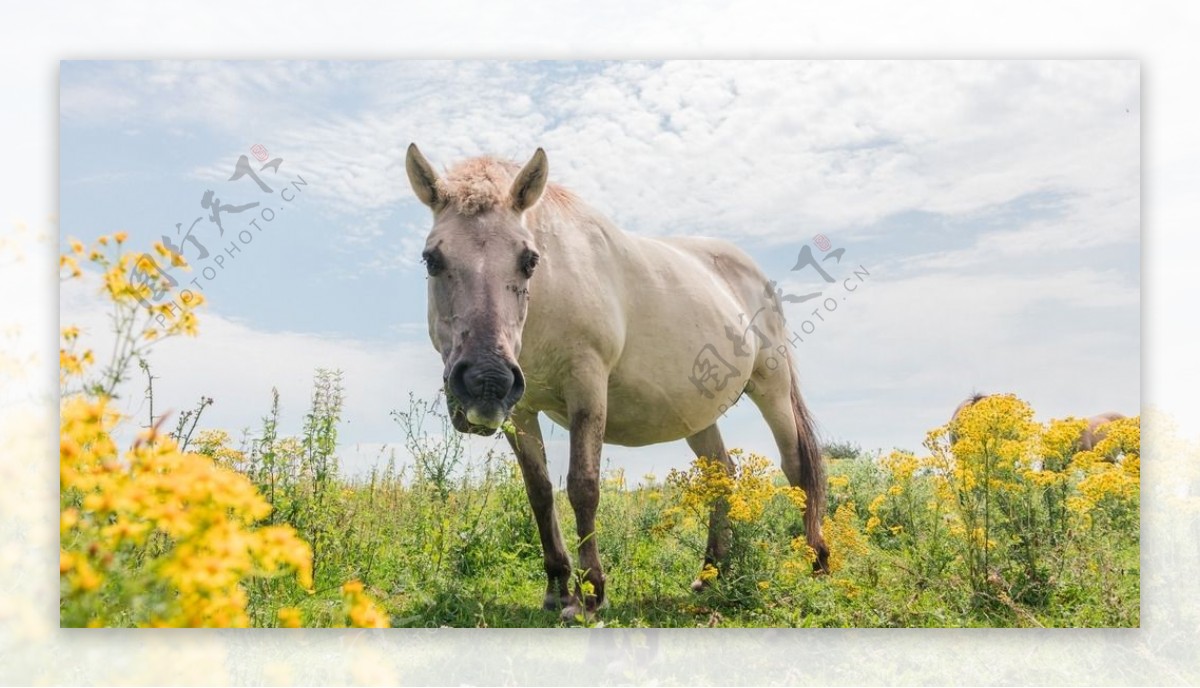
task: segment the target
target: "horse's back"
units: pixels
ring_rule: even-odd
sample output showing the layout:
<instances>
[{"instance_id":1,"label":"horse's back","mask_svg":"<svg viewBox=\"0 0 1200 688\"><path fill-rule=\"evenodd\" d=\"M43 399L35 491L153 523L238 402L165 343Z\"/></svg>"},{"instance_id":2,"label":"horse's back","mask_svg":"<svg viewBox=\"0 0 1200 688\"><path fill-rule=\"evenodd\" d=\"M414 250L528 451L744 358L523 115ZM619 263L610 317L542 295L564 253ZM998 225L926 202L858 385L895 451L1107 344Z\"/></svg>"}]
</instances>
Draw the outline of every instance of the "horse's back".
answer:
<instances>
[{"instance_id":1,"label":"horse's back","mask_svg":"<svg viewBox=\"0 0 1200 688\"><path fill-rule=\"evenodd\" d=\"M765 309L772 311L764 318L756 319L755 324L761 328L770 328L778 334L784 324L781 315L776 306L767 276L750 256L737 246L725 240L703 237L668 237L646 241L656 241L695 261L703 271L711 290L724 292L735 300L739 309L736 315L743 315L748 318ZM693 279L700 275L689 275Z\"/></svg>"},{"instance_id":2,"label":"horse's back","mask_svg":"<svg viewBox=\"0 0 1200 688\"><path fill-rule=\"evenodd\" d=\"M1080 439L1080 447L1084 450L1092 450L1107 435L1102 426L1114 421L1123 419L1127 416L1116 412L1107 412L1090 417L1087 422L1087 426L1083 432Z\"/></svg>"},{"instance_id":3,"label":"horse's back","mask_svg":"<svg viewBox=\"0 0 1200 688\"><path fill-rule=\"evenodd\" d=\"M761 289L768 279L752 258L736 245L724 240L706 237L666 237L643 240L660 243L699 260L712 275L735 288L740 289L747 285Z\"/></svg>"}]
</instances>

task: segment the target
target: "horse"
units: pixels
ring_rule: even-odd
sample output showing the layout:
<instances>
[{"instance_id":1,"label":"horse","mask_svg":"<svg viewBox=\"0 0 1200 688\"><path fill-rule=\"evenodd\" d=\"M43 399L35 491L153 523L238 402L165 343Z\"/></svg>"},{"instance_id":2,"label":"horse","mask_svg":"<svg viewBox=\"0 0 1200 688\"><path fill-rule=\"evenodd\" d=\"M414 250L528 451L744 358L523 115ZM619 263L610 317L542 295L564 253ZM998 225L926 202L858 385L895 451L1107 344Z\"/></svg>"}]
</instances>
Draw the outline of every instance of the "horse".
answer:
<instances>
[{"instance_id":1,"label":"horse","mask_svg":"<svg viewBox=\"0 0 1200 688\"><path fill-rule=\"evenodd\" d=\"M1111 422L1126 418L1125 415L1115 412L1107 412L1089 417L1080 437L1075 446L1076 451L1091 451L1107 434L1103 426ZM957 406L949 422L951 444L958 439L954 428L959 417L965 410L981 400L993 395L976 393L966 399ZM1115 462L1117 457L1107 455L1102 458L1106 461Z\"/></svg>"},{"instance_id":2,"label":"horse","mask_svg":"<svg viewBox=\"0 0 1200 688\"><path fill-rule=\"evenodd\" d=\"M1080 449L1087 451L1093 450L1098 443L1104 439L1107 433L1103 426L1114 421L1124 419L1125 415L1115 412L1108 412L1095 415L1087 419L1087 425L1081 435L1079 442ZM1115 462L1115 457L1106 455L1103 460Z\"/></svg>"},{"instance_id":3,"label":"horse","mask_svg":"<svg viewBox=\"0 0 1200 688\"><path fill-rule=\"evenodd\" d=\"M802 488L807 497L804 519L807 542L815 552L814 572L828 572L829 551L821 530L826 501L824 470L811 416L801 396L778 294L750 257L728 242L703 237L649 238L627 234L569 190L549 181L548 157L540 147L524 166L492 157L470 158L438 175L414 143L407 150L406 171L415 196L432 211L433 223L421 256L427 270L429 334L441 358L447 408L456 431L490 436L510 421L506 435L516 457L539 532L547 581L543 607L569 618L598 609L605 601L605 578L598 551L594 520L600 495L599 467L603 443L640 447L684 438L694 453L733 468L717 420L743 393L751 398L771 428L789 484ZM567 495L575 515L580 568L589 587L577 581L571 593L572 567L555 514L539 418L543 414L570 433ZM711 512L704 564L721 568L730 538L726 504L717 504ZM704 587L703 576L691 585L695 590Z\"/></svg>"}]
</instances>

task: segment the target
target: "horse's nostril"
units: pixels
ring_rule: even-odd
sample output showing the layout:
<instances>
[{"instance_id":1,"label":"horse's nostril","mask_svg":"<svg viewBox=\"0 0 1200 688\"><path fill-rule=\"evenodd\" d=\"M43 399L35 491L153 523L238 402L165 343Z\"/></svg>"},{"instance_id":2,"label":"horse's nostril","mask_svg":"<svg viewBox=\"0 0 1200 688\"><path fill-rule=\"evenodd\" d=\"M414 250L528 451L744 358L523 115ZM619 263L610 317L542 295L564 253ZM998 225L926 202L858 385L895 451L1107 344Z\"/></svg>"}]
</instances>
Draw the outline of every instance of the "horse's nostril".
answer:
<instances>
[{"instance_id":1,"label":"horse's nostril","mask_svg":"<svg viewBox=\"0 0 1200 688\"><path fill-rule=\"evenodd\" d=\"M449 391L456 397L461 400L465 399L470 395L466 385L465 378L467 370L470 366L466 361L458 361L452 368L447 378L447 383L449 387Z\"/></svg>"},{"instance_id":2,"label":"horse's nostril","mask_svg":"<svg viewBox=\"0 0 1200 688\"><path fill-rule=\"evenodd\" d=\"M510 369L513 377L513 382L508 394L508 402L514 404L522 398L525 388L525 382L523 374L519 367L514 366Z\"/></svg>"}]
</instances>

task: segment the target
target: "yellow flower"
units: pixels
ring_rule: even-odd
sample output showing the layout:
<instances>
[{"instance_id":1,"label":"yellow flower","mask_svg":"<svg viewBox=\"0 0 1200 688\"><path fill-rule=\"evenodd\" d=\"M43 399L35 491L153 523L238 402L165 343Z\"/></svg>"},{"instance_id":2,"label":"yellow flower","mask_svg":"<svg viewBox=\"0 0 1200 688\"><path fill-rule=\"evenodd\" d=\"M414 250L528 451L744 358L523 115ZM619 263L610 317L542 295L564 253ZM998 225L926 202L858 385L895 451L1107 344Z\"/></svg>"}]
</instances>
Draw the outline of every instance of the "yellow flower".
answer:
<instances>
[{"instance_id":1,"label":"yellow flower","mask_svg":"<svg viewBox=\"0 0 1200 688\"><path fill-rule=\"evenodd\" d=\"M311 587L312 552L289 526L254 527L270 513L270 507L246 477L216 465L208 456L181 453L171 438L149 432L119 458L110 434L120 420L104 400L75 395L65 398L61 408L61 488L65 500L59 525L73 537L64 539L60 566L62 570L64 614L75 605L86 610L88 595L103 593L111 570L114 588L107 594L119 594L132 576L154 579L134 588L163 591L164 597L137 606L159 610L141 623L177 626L248 626L244 579L293 572L302 586ZM120 552L141 545L152 532L162 534L157 550L135 569L122 568Z\"/></svg>"},{"instance_id":2,"label":"yellow flower","mask_svg":"<svg viewBox=\"0 0 1200 688\"><path fill-rule=\"evenodd\" d=\"M866 535L858 529L854 502L846 502L839 506L832 516L826 515L824 520L823 529L830 552L829 563L831 572L837 573L848 561L866 556L870 552Z\"/></svg>"},{"instance_id":3,"label":"yellow flower","mask_svg":"<svg viewBox=\"0 0 1200 688\"><path fill-rule=\"evenodd\" d=\"M1060 471L1067 467L1071 460L1079 443L1080 437L1087 425L1087 420L1071 418L1050 421L1042 432L1038 452L1042 460L1043 468L1050 471Z\"/></svg>"},{"instance_id":4,"label":"yellow flower","mask_svg":"<svg viewBox=\"0 0 1200 688\"><path fill-rule=\"evenodd\" d=\"M300 610L294 607L283 607L278 612L278 617L281 627L288 628L298 628L302 626L301 615Z\"/></svg>"},{"instance_id":5,"label":"yellow flower","mask_svg":"<svg viewBox=\"0 0 1200 688\"><path fill-rule=\"evenodd\" d=\"M919 463L915 455L907 452L895 451L881 460L881 464L892 473L893 480L897 482L902 482L910 480L918 468Z\"/></svg>"},{"instance_id":6,"label":"yellow flower","mask_svg":"<svg viewBox=\"0 0 1200 688\"><path fill-rule=\"evenodd\" d=\"M386 628L390 626L388 617L379 607L364 591L364 585L359 581L353 580L343 584L343 594L345 602L345 612L352 627L365 628Z\"/></svg>"},{"instance_id":7,"label":"yellow flower","mask_svg":"<svg viewBox=\"0 0 1200 688\"><path fill-rule=\"evenodd\" d=\"M79 268L77 260L72 256L60 255L60 278L65 270L66 278L76 278L82 275L81 269Z\"/></svg>"}]
</instances>

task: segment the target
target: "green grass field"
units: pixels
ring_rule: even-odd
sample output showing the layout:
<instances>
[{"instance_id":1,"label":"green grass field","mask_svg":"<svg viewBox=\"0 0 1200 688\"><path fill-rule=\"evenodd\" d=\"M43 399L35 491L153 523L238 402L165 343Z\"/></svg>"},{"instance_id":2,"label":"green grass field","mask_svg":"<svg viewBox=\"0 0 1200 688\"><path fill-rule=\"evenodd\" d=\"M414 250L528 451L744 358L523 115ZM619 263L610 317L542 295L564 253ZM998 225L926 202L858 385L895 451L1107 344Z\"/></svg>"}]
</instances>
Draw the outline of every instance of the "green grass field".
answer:
<instances>
[{"instance_id":1,"label":"green grass field","mask_svg":"<svg viewBox=\"0 0 1200 688\"><path fill-rule=\"evenodd\" d=\"M722 494L752 510L753 519L733 522L734 540L729 562L710 590L694 594L688 587L701 569L711 488L700 470L629 480L619 468L604 474L597 537L607 576L608 606L595 618L574 621L611 627L804 626L861 627L1055 626L1064 627L1137 626L1139 622L1138 490L1100 492L1092 503L1077 503L1088 490L1088 470L1104 477L1122 468L1101 462L1080 470L1060 484L1038 485L996 454L990 492L940 477L934 462L903 454L877 458L844 444L828 447L829 515L825 531L835 555L832 575L813 577L804 545L801 513L780 489L786 482L767 458L740 456L741 471ZM563 625L557 614L539 607L545 588L540 543L517 467L508 453L492 455L473 465L463 464L463 447L435 406L418 401L396 417L418 462L402 472L387 464L366 480L346 483L337 477L335 456L310 450L332 442L338 408L336 381L325 375L317 385L327 391L309 417L307 437L274 442L276 451L229 451L220 435L205 435L196 446L250 476L265 494L274 494L272 521L291 523L314 550L315 595L286 579L252 580L249 585L252 624L273 626L279 607L299 607L306 626L332 624L341 608L340 583L357 578L386 612L393 627L538 627ZM562 532L570 539L576 528L564 493L556 497ZM964 525L986 523L988 547L966 535ZM443 429L426 434L431 419Z\"/></svg>"}]
</instances>

